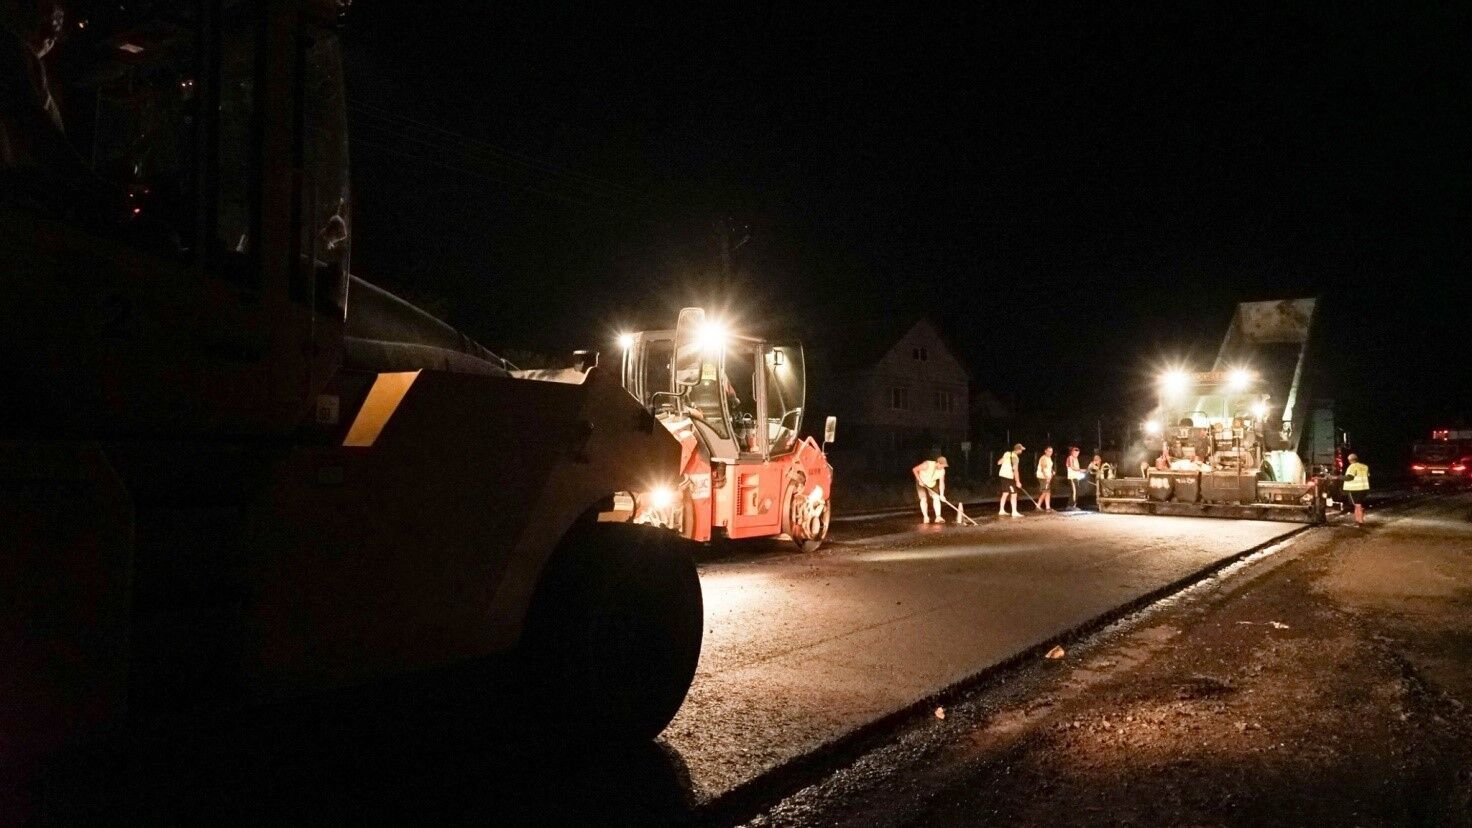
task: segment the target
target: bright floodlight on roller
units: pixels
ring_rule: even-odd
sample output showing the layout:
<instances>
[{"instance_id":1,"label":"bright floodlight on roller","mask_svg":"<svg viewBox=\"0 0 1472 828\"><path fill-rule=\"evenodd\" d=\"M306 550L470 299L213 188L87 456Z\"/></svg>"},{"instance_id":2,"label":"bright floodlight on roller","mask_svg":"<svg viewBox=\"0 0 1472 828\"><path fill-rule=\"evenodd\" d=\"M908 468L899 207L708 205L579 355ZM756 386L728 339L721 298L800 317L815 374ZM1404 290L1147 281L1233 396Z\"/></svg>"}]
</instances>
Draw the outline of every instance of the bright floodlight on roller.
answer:
<instances>
[{"instance_id":1,"label":"bright floodlight on roller","mask_svg":"<svg viewBox=\"0 0 1472 828\"><path fill-rule=\"evenodd\" d=\"M1247 389L1251 384L1253 377L1252 371L1242 368L1238 368L1233 370L1229 373L1227 386L1229 391L1239 392Z\"/></svg>"},{"instance_id":2,"label":"bright floodlight on roller","mask_svg":"<svg viewBox=\"0 0 1472 828\"><path fill-rule=\"evenodd\" d=\"M1162 431L1162 427L1160 422L1156 420L1148 420L1143 425L1143 429L1146 434L1150 436L1158 436Z\"/></svg>"},{"instance_id":3,"label":"bright floodlight on roller","mask_svg":"<svg viewBox=\"0 0 1472 828\"><path fill-rule=\"evenodd\" d=\"M617 343L620 349L627 350L632 347L634 340L633 334L629 333L620 333L617 337Z\"/></svg>"},{"instance_id":4,"label":"bright floodlight on roller","mask_svg":"<svg viewBox=\"0 0 1472 828\"><path fill-rule=\"evenodd\" d=\"M1172 369L1162 374L1160 378L1160 386L1162 393L1167 396L1174 397L1184 394L1191 382L1190 376L1184 371L1179 369Z\"/></svg>"},{"instance_id":5,"label":"bright floodlight on roller","mask_svg":"<svg viewBox=\"0 0 1472 828\"><path fill-rule=\"evenodd\" d=\"M728 335L723 324L713 320L708 320L697 330L697 343L701 350L707 352L717 351L724 347Z\"/></svg>"},{"instance_id":6,"label":"bright floodlight on roller","mask_svg":"<svg viewBox=\"0 0 1472 828\"><path fill-rule=\"evenodd\" d=\"M650 493L650 505L656 509L664 509L669 507L674 501L674 492L669 486L656 486Z\"/></svg>"},{"instance_id":7,"label":"bright floodlight on roller","mask_svg":"<svg viewBox=\"0 0 1472 828\"><path fill-rule=\"evenodd\" d=\"M1253 404L1251 409L1255 418L1262 420L1267 416L1269 408L1267 402L1259 400Z\"/></svg>"}]
</instances>

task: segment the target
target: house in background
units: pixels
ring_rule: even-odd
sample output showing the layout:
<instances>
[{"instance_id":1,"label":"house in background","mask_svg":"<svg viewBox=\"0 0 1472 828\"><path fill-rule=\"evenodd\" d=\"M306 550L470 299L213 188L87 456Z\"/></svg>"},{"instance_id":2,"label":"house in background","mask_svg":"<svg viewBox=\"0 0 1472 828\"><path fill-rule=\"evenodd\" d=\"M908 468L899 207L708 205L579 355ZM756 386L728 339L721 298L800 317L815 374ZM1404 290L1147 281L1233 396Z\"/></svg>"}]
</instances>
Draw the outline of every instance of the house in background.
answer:
<instances>
[{"instance_id":1,"label":"house in background","mask_svg":"<svg viewBox=\"0 0 1472 828\"><path fill-rule=\"evenodd\" d=\"M829 342L815 357L816 375L810 375L809 384L819 415L836 414L839 418L839 436L833 452L835 466L843 469L843 474L864 477L886 477L907 473L914 463L937 452L946 454L959 471L961 464L961 443L967 440L970 415L970 374L937 326L924 316L860 326L852 342Z\"/></svg>"}]
</instances>

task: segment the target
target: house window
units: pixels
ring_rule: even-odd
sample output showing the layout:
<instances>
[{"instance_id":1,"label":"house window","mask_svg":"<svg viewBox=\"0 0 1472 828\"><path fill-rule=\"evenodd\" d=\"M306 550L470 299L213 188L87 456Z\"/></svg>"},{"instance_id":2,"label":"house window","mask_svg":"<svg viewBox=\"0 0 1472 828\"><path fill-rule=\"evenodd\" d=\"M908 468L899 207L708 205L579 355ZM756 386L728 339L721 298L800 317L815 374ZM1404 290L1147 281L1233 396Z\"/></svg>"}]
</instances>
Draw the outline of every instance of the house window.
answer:
<instances>
[{"instance_id":1,"label":"house window","mask_svg":"<svg viewBox=\"0 0 1472 828\"><path fill-rule=\"evenodd\" d=\"M890 408L896 410L910 410L909 389L901 387L891 387Z\"/></svg>"},{"instance_id":2,"label":"house window","mask_svg":"<svg viewBox=\"0 0 1472 828\"><path fill-rule=\"evenodd\" d=\"M928 356L926 347L920 347L912 348L912 359L918 361L927 361Z\"/></svg>"},{"instance_id":3,"label":"house window","mask_svg":"<svg viewBox=\"0 0 1472 828\"><path fill-rule=\"evenodd\" d=\"M951 391L943 390L938 390L933 393L933 408L937 411L950 413L956 410L955 394Z\"/></svg>"}]
</instances>

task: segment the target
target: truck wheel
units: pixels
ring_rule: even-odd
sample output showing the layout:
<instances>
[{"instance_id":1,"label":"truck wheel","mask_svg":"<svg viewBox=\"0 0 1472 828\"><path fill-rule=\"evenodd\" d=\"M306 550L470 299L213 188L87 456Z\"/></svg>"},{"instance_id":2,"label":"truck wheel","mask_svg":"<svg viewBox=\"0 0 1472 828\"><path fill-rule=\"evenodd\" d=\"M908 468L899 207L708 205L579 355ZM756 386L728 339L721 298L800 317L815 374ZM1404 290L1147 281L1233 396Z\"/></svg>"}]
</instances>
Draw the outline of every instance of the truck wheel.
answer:
<instances>
[{"instance_id":1,"label":"truck wheel","mask_svg":"<svg viewBox=\"0 0 1472 828\"><path fill-rule=\"evenodd\" d=\"M810 505L801 493L802 486L797 480L789 483L783 499L785 509L782 528L803 553L812 553L818 550L826 538L830 520L830 503L826 500L821 501L821 506Z\"/></svg>"},{"instance_id":2,"label":"truck wheel","mask_svg":"<svg viewBox=\"0 0 1472 828\"><path fill-rule=\"evenodd\" d=\"M529 706L541 722L556 729L615 739L648 740L660 733L681 706L695 673L703 633L703 610L700 584L688 542L665 529L629 524L602 523L576 530L562 543L546 569L527 619L522 645L529 676Z\"/></svg>"}]
</instances>

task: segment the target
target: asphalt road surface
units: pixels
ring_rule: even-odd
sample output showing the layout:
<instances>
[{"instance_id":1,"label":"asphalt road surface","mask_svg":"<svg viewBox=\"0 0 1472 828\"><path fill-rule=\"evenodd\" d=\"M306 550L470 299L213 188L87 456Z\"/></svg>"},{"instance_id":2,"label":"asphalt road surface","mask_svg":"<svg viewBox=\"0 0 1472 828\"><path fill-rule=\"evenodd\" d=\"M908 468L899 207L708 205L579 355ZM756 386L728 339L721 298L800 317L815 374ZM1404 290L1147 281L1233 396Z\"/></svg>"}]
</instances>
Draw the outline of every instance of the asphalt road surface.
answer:
<instances>
[{"instance_id":1,"label":"asphalt road surface","mask_svg":"<svg viewBox=\"0 0 1472 828\"><path fill-rule=\"evenodd\" d=\"M686 766L697 799L717 797L787 762L1035 647L1130 602L1299 528L1294 524L1190 518L1148 517L1076 512L984 520L980 526L920 524L918 517L846 524L818 555L776 553L768 547L701 566L708 629L697 676L685 705L662 737Z\"/></svg>"},{"instance_id":2,"label":"asphalt road surface","mask_svg":"<svg viewBox=\"0 0 1472 828\"><path fill-rule=\"evenodd\" d=\"M906 716L936 694L1104 616L1300 528L1295 524L1107 515L1085 512L984 519L981 526L925 525L907 517L844 522L821 553L801 556L785 540L711 550L700 564L708 627L698 674L683 708L658 743L604 747L575 741L528 743L481 730L454 717L460 700L420 692L405 700L376 697L201 723L196 719L149 730L124 749L84 758L51 774L41 796L44 813L55 823L322 822L443 819L546 824L648 824L753 812L743 801L768 803L775 779L870 727Z\"/></svg>"}]
</instances>

